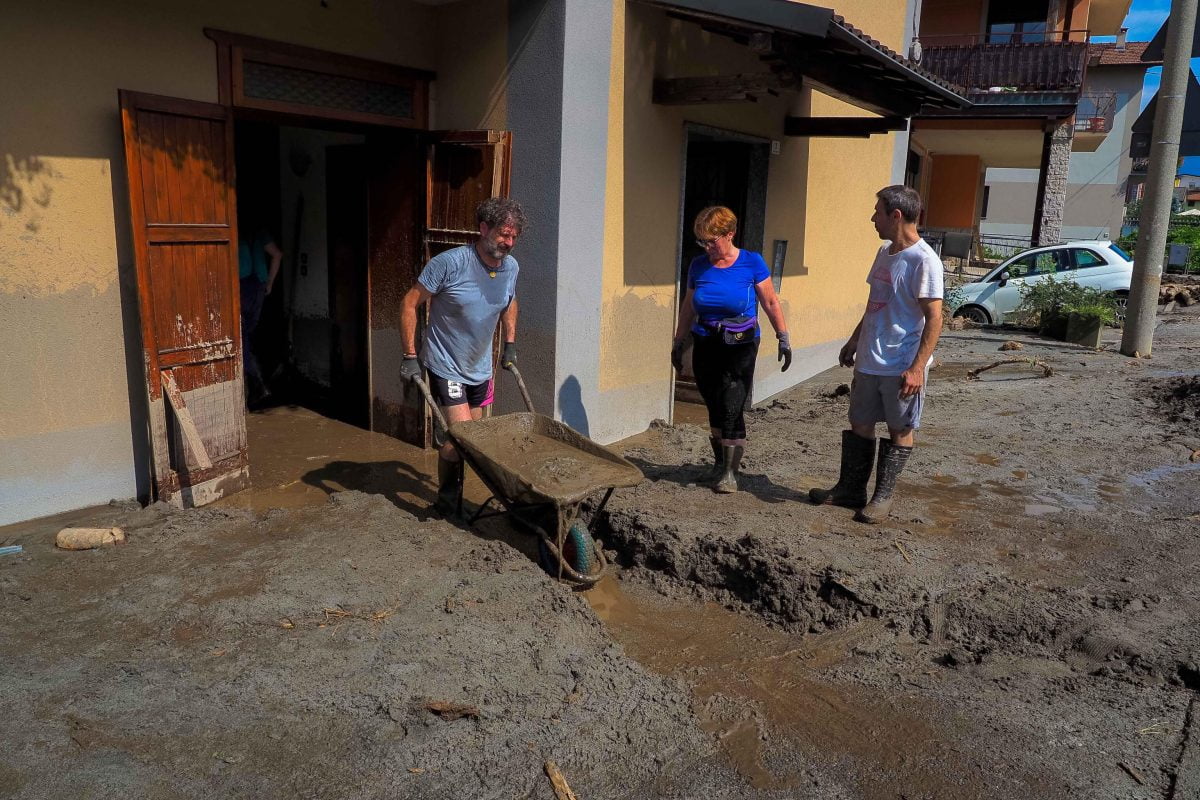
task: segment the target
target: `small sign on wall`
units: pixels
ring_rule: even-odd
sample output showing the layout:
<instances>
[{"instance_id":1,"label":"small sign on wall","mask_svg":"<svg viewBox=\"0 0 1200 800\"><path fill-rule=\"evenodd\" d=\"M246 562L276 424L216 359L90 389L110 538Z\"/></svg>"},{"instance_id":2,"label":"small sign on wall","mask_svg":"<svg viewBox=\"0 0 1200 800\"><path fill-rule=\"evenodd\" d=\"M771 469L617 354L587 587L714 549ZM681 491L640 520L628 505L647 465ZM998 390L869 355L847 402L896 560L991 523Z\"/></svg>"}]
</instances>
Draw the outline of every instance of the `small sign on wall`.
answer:
<instances>
[{"instance_id":1,"label":"small sign on wall","mask_svg":"<svg viewBox=\"0 0 1200 800\"><path fill-rule=\"evenodd\" d=\"M774 239L772 266L771 269L772 283L776 292L780 292L785 263L788 244L787 240Z\"/></svg>"}]
</instances>

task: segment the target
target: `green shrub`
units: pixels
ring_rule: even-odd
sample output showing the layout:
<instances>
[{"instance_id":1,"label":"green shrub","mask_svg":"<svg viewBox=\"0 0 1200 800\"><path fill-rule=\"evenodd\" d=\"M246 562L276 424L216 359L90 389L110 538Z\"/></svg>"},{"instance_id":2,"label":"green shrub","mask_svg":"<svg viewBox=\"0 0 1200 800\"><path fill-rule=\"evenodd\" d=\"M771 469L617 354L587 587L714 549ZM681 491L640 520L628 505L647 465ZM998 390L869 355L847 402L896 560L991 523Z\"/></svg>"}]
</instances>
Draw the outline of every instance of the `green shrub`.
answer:
<instances>
[{"instance_id":1,"label":"green shrub","mask_svg":"<svg viewBox=\"0 0 1200 800\"><path fill-rule=\"evenodd\" d=\"M1110 292L1079 285L1071 276L1058 279L1050 275L1045 280L1021 286L1022 300L1014 314L1017 320L1026 325L1042 326L1050 317L1072 313L1096 317L1108 324L1116 320L1115 296Z\"/></svg>"}]
</instances>

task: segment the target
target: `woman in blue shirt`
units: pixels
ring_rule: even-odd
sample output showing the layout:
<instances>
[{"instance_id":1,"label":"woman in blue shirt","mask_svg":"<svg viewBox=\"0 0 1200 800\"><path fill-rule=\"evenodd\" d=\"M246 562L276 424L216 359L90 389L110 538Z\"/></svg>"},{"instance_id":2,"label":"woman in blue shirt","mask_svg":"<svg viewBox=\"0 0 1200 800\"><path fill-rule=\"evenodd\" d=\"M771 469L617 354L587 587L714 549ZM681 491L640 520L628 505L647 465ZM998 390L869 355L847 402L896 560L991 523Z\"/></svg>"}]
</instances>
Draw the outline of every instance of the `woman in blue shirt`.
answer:
<instances>
[{"instance_id":1,"label":"woman in blue shirt","mask_svg":"<svg viewBox=\"0 0 1200 800\"><path fill-rule=\"evenodd\" d=\"M787 371L792 359L786 322L765 261L759 254L734 247L732 241L738 225L736 215L726 207L716 206L703 209L693 223L697 244L706 250L689 265L686 293L671 354L676 371L682 369L682 357L690 334L693 347L692 365L697 384L708 410L711 442L715 460L714 468L706 478L720 494L738 491L737 475L746 442L744 407L752 384L760 333L756 314L760 303L777 335L779 361L783 362L782 371Z\"/></svg>"}]
</instances>

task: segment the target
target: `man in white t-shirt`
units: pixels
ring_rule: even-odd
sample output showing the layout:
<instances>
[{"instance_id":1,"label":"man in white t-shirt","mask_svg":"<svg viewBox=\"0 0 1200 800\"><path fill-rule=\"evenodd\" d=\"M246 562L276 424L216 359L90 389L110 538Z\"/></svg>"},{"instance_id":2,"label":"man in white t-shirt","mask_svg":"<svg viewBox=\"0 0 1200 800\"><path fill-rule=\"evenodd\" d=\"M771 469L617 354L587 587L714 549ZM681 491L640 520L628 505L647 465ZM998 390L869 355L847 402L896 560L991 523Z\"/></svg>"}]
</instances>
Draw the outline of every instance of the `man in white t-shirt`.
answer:
<instances>
[{"instance_id":1,"label":"man in white t-shirt","mask_svg":"<svg viewBox=\"0 0 1200 800\"><path fill-rule=\"evenodd\" d=\"M871 286L865 313L838 356L840 365L854 368L849 411L850 430L843 431L840 478L832 489L811 489L810 498L814 503L838 505L857 509L855 520L870 523L882 522L890 512L896 482L913 449L923 409L928 371L942 326L943 266L938 256L918 234L916 225L922 209L920 194L907 186L889 186L879 191L872 221L880 237L888 242L877 253L866 282ZM878 422L886 423L890 437L879 443L874 494L867 502L867 488L876 452L875 428Z\"/></svg>"}]
</instances>

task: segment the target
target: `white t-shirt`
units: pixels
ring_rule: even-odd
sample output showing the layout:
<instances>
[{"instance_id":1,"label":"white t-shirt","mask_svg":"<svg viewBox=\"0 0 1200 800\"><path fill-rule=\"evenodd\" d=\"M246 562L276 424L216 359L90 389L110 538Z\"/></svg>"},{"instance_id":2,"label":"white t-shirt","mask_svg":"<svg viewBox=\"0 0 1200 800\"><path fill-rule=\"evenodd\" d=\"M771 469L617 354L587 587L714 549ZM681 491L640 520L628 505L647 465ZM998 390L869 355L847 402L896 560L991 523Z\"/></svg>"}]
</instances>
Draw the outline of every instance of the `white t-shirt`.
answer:
<instances>
[{"instance_id":1,"label":"white t-shirt","mask_svg":"<svg viewBox=\"0 0 1200 800\"><path fill-rule=\"evenodd\" d=\"M917 352L925 322L919 299L941 299L943 295L943 266L938 256L923 239L894 255L889 254L890 243L885 243L877 254L867 279L871 288L858 343L855 366L856 371L874 375L899 376L911 366Z\"/></svg>"}]
</instances>

